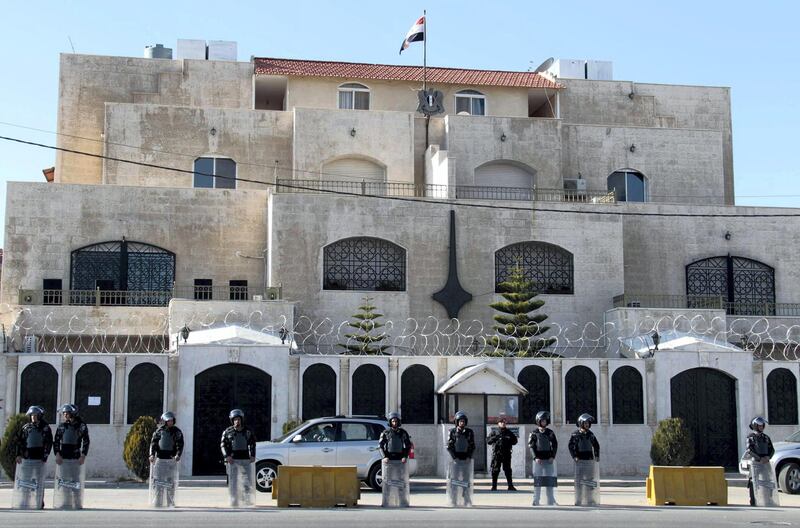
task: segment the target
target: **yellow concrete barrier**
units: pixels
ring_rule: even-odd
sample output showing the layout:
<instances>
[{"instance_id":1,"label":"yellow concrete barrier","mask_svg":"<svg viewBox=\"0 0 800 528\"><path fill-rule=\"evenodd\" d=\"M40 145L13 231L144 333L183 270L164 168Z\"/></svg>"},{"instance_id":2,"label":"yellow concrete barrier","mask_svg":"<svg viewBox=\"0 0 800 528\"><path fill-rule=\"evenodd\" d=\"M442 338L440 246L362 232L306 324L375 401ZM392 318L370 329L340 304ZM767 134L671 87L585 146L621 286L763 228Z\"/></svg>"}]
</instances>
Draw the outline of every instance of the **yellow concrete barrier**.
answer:
<instances>
[{"instance_id":1,"label":"yellow concrete barrier","mask_svg":"<svg viewBox=\"0 0 800 528\"><path fill-rule=\"evenodd\" d=\"M680 466L676 467L662 466L650 466L650 471L646 483L646 494L649 505L670 505L693 506L718 505L722 506L728 504L728 491L723 467L698 467Z\"/></svg>"},{"instance_id":2,"label":"yellow concrete barrier","mask_svg":"<svg viewBox=\"0 0 800 528\"><path fill-rule=\"evenodd\" d=\"M360 483L354 466L282 466L278 466L278 477L273 481L272 498L277 500L278 507L298 506L303 507L320 507L355 506L360 498Z\"/></svg>"}]
</instances>

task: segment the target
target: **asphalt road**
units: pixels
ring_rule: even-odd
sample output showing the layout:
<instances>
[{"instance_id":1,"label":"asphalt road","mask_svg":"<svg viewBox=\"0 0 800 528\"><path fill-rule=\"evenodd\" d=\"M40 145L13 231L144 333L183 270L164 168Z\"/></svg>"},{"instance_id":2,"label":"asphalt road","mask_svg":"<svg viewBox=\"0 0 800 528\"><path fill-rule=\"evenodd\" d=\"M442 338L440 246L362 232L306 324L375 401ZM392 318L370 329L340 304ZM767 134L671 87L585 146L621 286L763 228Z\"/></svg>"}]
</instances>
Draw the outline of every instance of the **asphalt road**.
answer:
<instances>
[{"instance_id":1,"label":"asphalt road","mask_svg":"<svg viewBox=\"0 0 800 528\"><path fill-rule=\"evenodd\" d=\"M539 526L555 527L660 526L713 527L748 526L800 526L800 509L782 508L773 510L738 507L688 508L672 507L668 508L612 507L593 509L580 509L573 507L560 507L535 509L518 507L488 507L465 510L420 507L404 510L385 510L373 507L328 510L298 509L266 509L250 511L236 510L185 509L173 511L125 510L86 510L79 512L40 511L36 512L0 511L0 525L10 527L75 526L86 527L164 527L275 526L298 527L320 526L325 528L363 526L415 528L474 527L501 526L505 528Z\"/></svg>"}]
</instances>

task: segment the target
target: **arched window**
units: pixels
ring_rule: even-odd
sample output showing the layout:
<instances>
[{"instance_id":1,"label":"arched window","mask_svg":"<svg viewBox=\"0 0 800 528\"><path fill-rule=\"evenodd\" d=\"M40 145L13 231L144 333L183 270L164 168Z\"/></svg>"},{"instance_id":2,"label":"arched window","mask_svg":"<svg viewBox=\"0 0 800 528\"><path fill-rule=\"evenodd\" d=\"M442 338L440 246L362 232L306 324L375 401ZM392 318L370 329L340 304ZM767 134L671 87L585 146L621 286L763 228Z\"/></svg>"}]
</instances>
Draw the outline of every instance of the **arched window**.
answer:
<instances>
[{"instance_id":1,"label":"arched window","mask_svg":"<svg viewBox=\"0 0 800 528\"><path fill-rule=\"evenodd\" d=\"M194 165L194 174L193 187L200 188L235 189L236 185L237 168L236 163L233 159L222 157L200 157L195 160Z\"/></svg>"},{"instance_id":2,"label":"arched window","mask_svg":"<svg viewBox=\"0 0 800 528\"><path fill-rule=\"evenodd\" d=\"M51 423L57 423L58 391L58 374L55 368L49 363L38 361L26 366L20 377L20 398L19 411L24 414L30 406L35 405L41 406L45 412L45 419Z\"/></svg>"},{"instance_id":3,"label":"arched window","mask_svg":"<svg viewBox=\"0 0 800 528\"><path fill-rule=\"evenodd\" d=\"M798 425L798 408L797 381L793 373L789 370L785 368L778 368L771 371L767 377L767 390L768 418L770 425Z\"/></svg>"},{"instance_id":4,"label":"arched window","mask_svg":"<svg viewBox=\"0 0 800 528\"><path fill-rule=\"evenodd\" d=\"M518 376L519 383L529 391L527 395L520 397L520 423L527 424L531 424L535 423L535 416L540 411L550 411L550 393L549 376L545 369L539 366L533 365L529 365L522 369Z\"/></svg>"},{"instance_id":5,"label":"arched window","mask_svg":"<svg viewBox=\"0 0 800 528\"><path fill-rule=\"evenodd\" d=\"M357 187L348 187L343 190L361 191L360 185L364 182L364 193L369 194L385 194L386 167L375 161L359 157L343 157L326 162L323 166L321 180L326 181L350 181L359 183ZM331 190L342 190L341 186L331 185Z\"/></svg>"},{"instance_id":6,"label":"arched window","mask_svg":"<svg viewBox=\"0 0 800 528\"><path fill-rule=\"evenodd\" d=\"M96 361L82 365L75 375L75 402L84 421L89 424L110 424L110 406L112 376L110 370L103 364Z\"/></svg>"},{"instance_id":7,"label":"arched window","mask_svg":"<svg viewBox=\"0 0 800 528\"><path fill-rule=\"evenodd\" d=\"M727 255L707 258L693 262L686 266L686 290L689 307L706 307L710 300L726 302L727 313L739 315L775 315L775 286L774 269L766 264L748 258Z\"/></svg>"},{"instance_id":8,"label":"arched window","mask_svg":"<svg viewBox=\"0 0 800 528\"><path fill-rule=\"evenodd\" d=\"M137 365L130 371L128 379L128 397L127 424L133 424L140 416L151 416L157 420L163 411L164 391L164 373L157 365L150 363L142 363Z\"/></svg>"},{"instance_id":9,"label":"arched window","mask_svg":"<svg viewBox=\"0 0 800 528\"><path fill-rule=\"evenodd\" d=\"M527 165L512 160L494 160L476 167L474 173L474 186L457 186L457 198L515 200L531 201L534 197L534 185L536 171Z\"/></svg>"},{"instance_id":10,"label":"arched window","mask_svg":"<svg viewBox=\"0 0 800 528\"><path fill-rule=\"evenodd\" d=\"M616 201L621 202L647 202L647 185L645 177L640 173L632 169L621 169L623 170L613 172L607 179L608 190L614 192Z\"/></svg>"},{"instance_id":11,"label":"arched window","mask_svg":"<svg viewBox=\"0 0 800 528\"><path fill-rule=\"evenodd\" d=\"M597 418L597 408L596 377L592 370L584 366L575 366L568 371L565 377L566 412L565 417L565 423L576 423L579 416L584 413L588 413Z\"/></svg>"},{"instance_id":12,"label":"arched window","mask_svg":"<svg viewBox=\"0 0 800 528\"><path fill-rule=\"evenodd\" d=\"M525 280L531 282L535 292L542 294L572 294L574 286L573 255L568 251L558 246L542 242L522 242L503 247L495 252L495 291L500 292L499 284L508 280L514 267L518 265L522 268Z\"/></svg>"},{"instance_id":13,"label":"arched window","mask_svg":"<svg viewBox=\"0 0 800 528\"><path fill-rule=\"evenodd\" d=\"M162 248L144 243L123 240L119 242L105 242L84 247L73 251L71 255L70 303L80 305L95 305L95 290L100 289L100 302L106 305L123 305L160 306L168 303L174 285L175 273L175 254Z\"/></svg>"},{"instance_id":14,"label":"arched window","mask_svg":"<svg viewBox=\"0 0 800 528\"><path fill-rule=\"evenodd\" d=\"M370 103L370 91L368 87L358 83L346 83L339 86L338 91L338 109L349 109L368 110Z\"/></svg>"},{"instance_id":15,"label":"arched window","mask_svg":"<svg viewBox=\"0 0 800 528\"><path fill-rule=\"evenodd\" d=\"M383 239L364 237L354 237L337 241L324 248L324 256L323 289L328 290L393 291L404 291L406 286L406 251L402 247Z\"/></svg>"},{"instance_id":16,"label":"arched window","mask_svg":"<svg viewBox=\"0 0 800 528\"><path fill-rule=\"evenodd\" d=\"M336 412L336 393L337 389L336 374L330 366L321 363L310 365L303 373L302 390L302 419L307 420L320 417L334 416Z\"/></svg>"},{"instance_id":17,"label":"arched window","mask_svg":"<svg viewBox=\"0 0 800 528\"><path fill-rule=\"evenodd\" d=\"M643 383L641 374L636 368L629 366L624 366L615 370L612 376L612 382L613 424L644 424L643 400Z\"/></svg>"},{"instance_id":18,"label":"arched window","mask_svg":"<svg viewBox=\"0 0 800 528\"><path fill-rule=\"evenodd\" d=\"M385 415L386 411L386 405L385 392L386 384L385 375L382 369L376 365L372 364L365 364L360 366L354 371L352 379L352 413L355 415L365 415L378 416Z\"/></svg>"},{"instance_id":19,"label":"arched window","mask_svg":"<svg viewBox=\"0 0 800 528\"><path fill-rule=\"evenodd\" d=\"M485 95L478 91L474 90L461 90L455 94L455 102L456 114L461 115L465 115L482 116L486 114L486 99Z\"/></svg>"},{"instance_id":20,"label":"arched window","mask_svg":"<svg viewBox=\"0 0 800 528\"><path fill-rule=\"evenodd\" d=\"M403 371L401 378L401 417L403 422L409 424L434 424L435 393L434 384L434 375L426 366L417 364L409 367Z\"/></svg>"}]
</instances>

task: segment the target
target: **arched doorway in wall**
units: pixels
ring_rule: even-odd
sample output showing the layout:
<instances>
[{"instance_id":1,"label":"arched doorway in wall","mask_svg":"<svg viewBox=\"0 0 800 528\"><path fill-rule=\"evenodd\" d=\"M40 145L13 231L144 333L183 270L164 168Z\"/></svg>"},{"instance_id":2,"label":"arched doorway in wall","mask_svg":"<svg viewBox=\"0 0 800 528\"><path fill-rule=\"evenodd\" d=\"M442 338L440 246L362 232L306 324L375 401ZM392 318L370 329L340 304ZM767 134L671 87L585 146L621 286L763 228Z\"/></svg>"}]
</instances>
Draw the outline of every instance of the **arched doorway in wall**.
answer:
<instances>
[{"instance_id":1,"label":"arched doorway in wall","mask_svg":"<svg viewBox=\"0 0 800 528\"><path fill-rule=\"evenodd\" d=\"M209 368L195 376L193 452L193 475L216 475L225 473L219 444L222 431L231 424L228 417L230 409L237 408L244 410L246 424L255 434L258 441L270 440L271 410L271 376L258 368L240 364L226 364ZM181 419L178 412L178 423Z\"/></svg>"},{"instance_id":2,"label":"arched doorway in wall","mask_svg":"<svg viewBox=\"0 0 800 528\"><path fill-rule=\"evenodd\" d=\"M735 379L721 371L709 368L695 368L680 373L672 378L670 383L671 399L671 416L683 419L692 434L695 446L695 457L691 465L706 466L721 466L734 469L738 462L739 454L737 436L737 412Z\"/></svg>"}]
</instances>

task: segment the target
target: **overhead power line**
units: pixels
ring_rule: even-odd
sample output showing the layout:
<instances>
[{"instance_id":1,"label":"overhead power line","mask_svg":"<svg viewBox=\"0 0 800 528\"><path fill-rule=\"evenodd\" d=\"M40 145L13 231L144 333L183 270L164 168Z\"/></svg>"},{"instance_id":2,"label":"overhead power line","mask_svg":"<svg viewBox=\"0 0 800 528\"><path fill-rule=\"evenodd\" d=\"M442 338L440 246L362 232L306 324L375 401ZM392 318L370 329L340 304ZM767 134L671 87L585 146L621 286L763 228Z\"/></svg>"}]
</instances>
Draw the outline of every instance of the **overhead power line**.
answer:
<instances>
[{"instance_id":1,"label":"overhead power line","mask_svg":"<svg viewBox=\"0 0 800 528\"><path fill-rule=\"evenodd\" d=\"M758 213L748 214L684 213L621 211L571 210L548 207L518 207L502 205L473 203L448 200L405 197L358 193L309 187L287 183L274 183L258 180L226 176L185 169L171 167L150 163L123 159L110 156L49 145L7 136L0 136L0 140L18 143L73 154L145 167L182 173L250 183L268 187L292 189L311 192L363 198L372 198L397 202L417 203L450 207L458 207L527 212L540 212L610 216L665 217L720 218L787 218L800 217L800 213L786 213L768 214Z\"/></svg>"}]
</instances>

